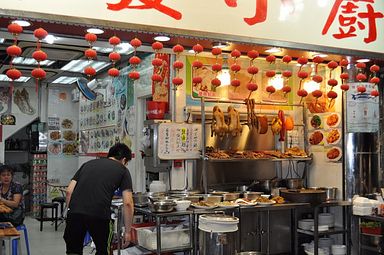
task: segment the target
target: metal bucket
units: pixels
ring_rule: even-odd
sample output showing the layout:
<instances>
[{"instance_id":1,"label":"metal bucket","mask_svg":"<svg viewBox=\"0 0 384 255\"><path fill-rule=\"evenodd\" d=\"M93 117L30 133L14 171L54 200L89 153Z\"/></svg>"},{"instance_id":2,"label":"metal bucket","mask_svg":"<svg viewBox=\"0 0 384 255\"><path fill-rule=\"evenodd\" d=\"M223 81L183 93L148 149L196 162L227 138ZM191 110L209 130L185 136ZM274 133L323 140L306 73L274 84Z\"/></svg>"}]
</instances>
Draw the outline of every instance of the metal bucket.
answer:
<instances>
[{"instance_id":1,"label":"metal bucket","mask_svg":"<svg viewBox=\"0 0 384 255\"><path fill-rule=\"evenodd\" d=\"M199 254L202 255L231 255L236 254L236 239L238 227L238 218L230 216L224 215L201 215L199 218Z\"/></svg>"}]
</instances>

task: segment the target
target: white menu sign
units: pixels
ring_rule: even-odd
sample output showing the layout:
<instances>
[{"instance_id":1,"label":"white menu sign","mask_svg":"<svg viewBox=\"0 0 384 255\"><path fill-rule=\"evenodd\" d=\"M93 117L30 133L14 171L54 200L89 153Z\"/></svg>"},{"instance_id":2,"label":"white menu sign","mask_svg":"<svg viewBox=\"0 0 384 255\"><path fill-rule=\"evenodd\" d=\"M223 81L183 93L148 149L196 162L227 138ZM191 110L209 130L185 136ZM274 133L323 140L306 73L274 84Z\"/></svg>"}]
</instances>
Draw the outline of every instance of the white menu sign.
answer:
<instances>
[{"instance_id":1,"label":"white menu sign","mask_svg":"<svg viewBox=\"0 0 384 255\"><path fill-rule=\"evenodd\" d=\"M200 157L201 152L201 125L197 124L192 124L164 123L159 124L158 139L158 157L165 160L180 159L196 159Z\"/></svg>"},{"instance_id":2,"label":"white menu sign","mask_svg":"<svg viewBox=\"0 0 384 255\"><path fill-rule=\"evenodd\" d=\"M354 83L349 84L350 87L348 91L346 96L347 100L346 113L347 117L346 124L347 132L352 133L366 132L370 133L373 132L377 132L379 128L379 97L374 97L370 95L370 94L373 89L377 89L377 86L371 83L363 83L358 82ZM366 92L362 93L357 92L357 88L361 86L366 87Z\"/></svg>"}]
</instances>

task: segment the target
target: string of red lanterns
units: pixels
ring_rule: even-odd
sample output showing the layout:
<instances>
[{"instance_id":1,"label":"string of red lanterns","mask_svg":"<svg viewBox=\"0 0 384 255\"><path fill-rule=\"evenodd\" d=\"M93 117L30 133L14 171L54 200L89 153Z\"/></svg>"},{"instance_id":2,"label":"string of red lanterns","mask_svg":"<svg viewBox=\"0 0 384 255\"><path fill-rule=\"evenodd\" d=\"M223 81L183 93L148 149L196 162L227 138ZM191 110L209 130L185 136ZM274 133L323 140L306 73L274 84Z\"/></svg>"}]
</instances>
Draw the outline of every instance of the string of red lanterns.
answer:
<instances>
[{"instance_id":1,"label":"string of red lanterns","mask_svg":"<svg viewBox=\"0 0 384 255\"><path fill-rule=\"evenodd\" d=\"M183 84L183 80L179 75L180 71L184 66L183 62L181 61L180 60L180 56L183 51L184 51L184 47L182 45L178 44L172 48L173 51L176 55L176 59L174 63L173 62L173 67L175 70L175 76L172 80L172 82L176 89L181 85Z\"/></svg>"},{"instance_id":2,"label":"string of red lanterns","mask_svg":"<svg viewBox=\"0 0 384 255\"><path fill-rule=\"evenodd\" d=\"M14 38L14 42L13 45L9 46L6 51L7 51L7 53L11 58L10 63L10 67L6 72L7 77L11 80L10 85L10 96L14 95L13 94L13 90L14 86L13 82L21 77L21 73L18 69L13 66L13 59L16 57L20 56L22 52L22 50L17 44L18 35L23 32L23 28L18 24L14 23L10 23L7 28Z\"/></svg>"},{"instance_id":3,"label":"string of red lanterns","mask_svg":"<svg viewBox=\"0 0 384 255\"><path fill-rule=\"evenodd\" d=\"M207 87L202 85L202 77L197 75L197 73L198 69L202 68L203 65L201 61L200 62L197 55L203 51L203 47L199 44L195 44L192 48L193 52L194 50L195 59L192 64L193 71L193 75L192 82L194 87L196 87L200 86L200 90L203 91L207 91L208 89Z\"/></svg>"},{"instance_id":4,"label":"string of red lanterns","mask_svg":"<svg viewBox=\"0 0 384 255\"><path fill-rule=\"evenodd\" d=\"M34 35L37 39L37 43L36 50L33 52L32 57L36 60L38 64L37 68L35 68L31 71L31 75L35 78L36 82L35 90L37 94L38 92L38 88L39 82L45 78L46 78L46 72L39 66L41 66L41 62L46 60L48 57L46 53L42 50L41 49L41 41L47 37L48 33L48 32L42 28L37 28L39 29L34 30Z\"/></svg>"},{"instance_id":5,"label":"string of red lanterns","mask_svg":"<svg viewBox=\"0 0 384 255\"><path fill-rule=\"evenodd\" d=\"M140 77L140 73L136 70L137 66L137 65L141 63L141 59L137 56L137 48L141 47L142 43L138 38L133 38L130 42L131 45L134 49L134 56L131 57L129 61L129 63L133 66L133 70L128 74L129 78L133 80L134 81L139 79Z\"/></svg>"},{"instance_id":6,"label":"string of red lanterns","mask_svg":"<svg viewBox=\"0 0 384 255\"><path fill-rule=\"evenodd\" d=\"M96 70L92 67L91 62L94 58L95 60L97 56L97 52L93 49L92 50L93 42L94 44L97 40L97 35L92 33L88 33L85 35L85 39L88 43L89 47L89 49L85 50L84 54L85 56L88 60L88 66L84 68L84 72L87 76L89 81L90 80L91 80L94 75L96 75Z\"/></svg>"},{"instance_id":7,"label":"string of red lanterns","mask_svg":"<svg viewBox=\"0 0 384 255\"><path fill-rule=\"evenodd\" d=\"M119 53L116 50L116 48L121 42L120 38L116 36L113 36L109 38L109 44L112 45L113 49L111 53L109 54L109 58L112 63L112 67L108 70L108 75L114 78L120 75L120 71L115 67L116 63L116 62L120 61L121 57Z\"/></svg>"}]
</instances>

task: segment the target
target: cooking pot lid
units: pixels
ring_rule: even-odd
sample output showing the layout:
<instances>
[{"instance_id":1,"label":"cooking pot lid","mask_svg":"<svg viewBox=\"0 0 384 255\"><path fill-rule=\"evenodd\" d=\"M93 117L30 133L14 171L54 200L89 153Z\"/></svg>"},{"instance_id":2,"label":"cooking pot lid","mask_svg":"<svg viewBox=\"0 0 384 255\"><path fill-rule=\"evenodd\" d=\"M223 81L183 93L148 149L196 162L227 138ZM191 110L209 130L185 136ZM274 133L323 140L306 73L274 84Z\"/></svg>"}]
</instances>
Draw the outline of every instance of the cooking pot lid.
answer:
<instances>
[{"instance_id":1,"label":"cooking pot lid","mask_svg":"<svg viewBox=\"0 0 384 255\"><path fill-rule=\"evenodd\" d=\"M240 220L236 217L231 216L222 214L211 214L209 215L202 215L200 216L200 220L211 221L211 222L222 223L238 223L239 221Z\"/></svg>"}]
</instances>

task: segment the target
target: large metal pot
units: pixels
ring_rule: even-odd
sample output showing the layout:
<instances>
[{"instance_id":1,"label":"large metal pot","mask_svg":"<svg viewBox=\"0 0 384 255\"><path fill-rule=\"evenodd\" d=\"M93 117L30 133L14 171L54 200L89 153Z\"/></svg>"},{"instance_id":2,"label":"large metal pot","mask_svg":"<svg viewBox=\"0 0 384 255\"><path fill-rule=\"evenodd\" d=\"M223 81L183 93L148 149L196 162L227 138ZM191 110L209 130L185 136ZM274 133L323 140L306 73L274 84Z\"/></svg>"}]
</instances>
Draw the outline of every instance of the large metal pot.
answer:
<instances>
[{"instance_id":1,"label":"large metal pot","mask_svg":"<svg viewBox=\"0 0 384 255\"><path fill-rule=\"evenodd\" d=\"M161 201L156 201L148 204L149 208L152 212L169 212L173 211L176 205L176 203L172 200L165 200Z\"/></svg>"},{"instance_id":2,"label":"large metal pot","mask_svg":"<svg viewBox=\"0 0 384 255\"><path fill-rule=\"evenodd\" d=\"M139 192L135 192L134 194L133 192L133 197L134 205L138 207L143 207L148 205L149 201L148 195L145 193Z\"/></svg>"},{"instance_id":3,"label":"large metal pot","mask_svg":"<svg viewBox=\"0 0 384 255\"><path fill-rule=\"evenodd\" d=\"M280 193L282 197L286 200L291 202L302 203L311 203L312 205L316 205L326 201L326 192L322 190L301 189L296 189L298 190L280 190Z\"/></svg>"},{"instance_id":4,"label":"large metal pot","mask_svg":"<svg viewBox=\"0 0 384 255\"><path fill-rule=\"evenodd\" d=\"M265 193L269 193L271 192L273 188L281 186L280 185L281 180L280 180L276 178L272 178L274 179L258 180L254 181L248 188L249 191L260 191Z\"/></svg>"},{"instance_id":5,"label":"large metal pot","mask_svg":"<svg viewBox=\"0 0 384 255\"><path fill-rule=\"evenodd\" d=\"M336 200L337 196L337 188L335 187L320 187L319 190L324 190L326 193L326 200Z\"/></svg>"},{"instance_id":6,"label":"large metal pot","mask_svg":"<svg viewBox=\"0 0 384 255\"><path fill-rule=\"evenodd\" d=\"M303 188L303 183L304 183L303 179L299 178L290 178L285 180L286 182L286 187L289 189L299 189Z\"/></svg>"},{"instance_id":7,"label":"large metal pot","mask_svg":"<svg viewBox=\"0 0 384 255\"><path fill-rule=\"evenodd\" d=\"M231 192L232 193L227 193L223 194L223 201L233 201L239 198L240 194L241 193L237 193Z\"/></svg>"},{"instance_id":8,"label":"large metal pot","mask_svg":"<svg viewBox=\"0 0 384 255\"><path fill-rule=\"evenodd\" d=\"M261 192L253 192L250 191L243 193L243 197L246 199L250 200L254 200L260 197L263 193Z\"/></svg>"}]
</instances>

